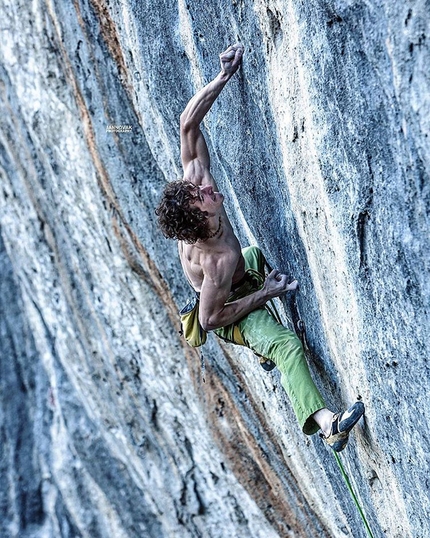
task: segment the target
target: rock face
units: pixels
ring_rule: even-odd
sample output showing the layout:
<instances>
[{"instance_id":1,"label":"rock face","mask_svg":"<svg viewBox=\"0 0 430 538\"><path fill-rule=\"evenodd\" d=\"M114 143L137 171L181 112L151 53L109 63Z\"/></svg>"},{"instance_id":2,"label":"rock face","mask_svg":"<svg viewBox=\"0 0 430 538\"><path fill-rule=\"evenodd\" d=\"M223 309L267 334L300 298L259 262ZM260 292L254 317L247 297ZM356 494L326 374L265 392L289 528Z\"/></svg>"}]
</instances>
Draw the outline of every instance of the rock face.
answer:
<instances>
[{"instance_id":1,"label":"rock face","mask_svg":"<svg viewBox=\"0 0 430 538\"><path fill-rule=\"evenodd\" d=\"M366 403L366 414L341 458L374 537L427 537L430 533L428 469L429 379L429 161L430 157L429 4L423 0L407 2L301 1L283 0L172 2L139 0L3 1L0 57L1 101L0 175L1 431L0 536L27 537L365 537L367 533L331 453L317 436L306 438L298 429L277 372L265 374L252 354L210 338L206 347L206 384L201 381L199 353L187 347L178 334L178 310L189 294L181 273L175 245L160 237L153 214L164 184L180 175L178 119L190 96L217 74L219 53L232 41L242 40L246 50L242 68L215 103L204 125L214 172L241 243L260 245L272 265L300 279L298 305L307 327L311 370L330 407L339 409L359 397ZM286 320L290 315L287 302L282 303Z\"/></svg>"}]
</instances>

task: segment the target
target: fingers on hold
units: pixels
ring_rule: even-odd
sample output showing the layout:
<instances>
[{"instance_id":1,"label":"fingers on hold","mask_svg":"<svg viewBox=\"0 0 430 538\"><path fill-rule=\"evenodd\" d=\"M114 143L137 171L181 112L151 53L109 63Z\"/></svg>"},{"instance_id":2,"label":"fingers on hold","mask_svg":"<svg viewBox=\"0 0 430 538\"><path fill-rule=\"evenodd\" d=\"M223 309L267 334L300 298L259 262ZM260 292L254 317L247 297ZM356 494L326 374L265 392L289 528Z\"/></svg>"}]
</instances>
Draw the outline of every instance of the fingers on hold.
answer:
<instances>
[{"instance_id":1,"label":"fingers on hold","mask_svg":"<svg viewBox=\"0 0 430 538\"><path fill-rule=\"evenodd\" d=\"M276 270L275 269L275 274L274 276L275 280L283 285L285 285L286 275L282 274L280 271Z\"/></svg>"},{"instance_id":2,"label":"fingers on hold","mask_svg":"<svg viewBox=\"0 0 430 538\"><path fill-rule=\"evenodd\" d=\"M234 59L235 57L235 52L232 50L228 51L226 51L221 54L220 57L222 60L226 61L230 61Z\"/></svg>"},{"instance_id":3,"label":"fingers on hold","mask_svg":"<svg viewBox=\"0 0 430 538\"><path fill-rule=\"evenodd\" d=\"M226 50L219 54L220 59L224 61L232 60L236 61L240 60L242 56L244 51L244 46L240 43L236 43L234 44L229 46Z\"/></svg>"}]
</instances>

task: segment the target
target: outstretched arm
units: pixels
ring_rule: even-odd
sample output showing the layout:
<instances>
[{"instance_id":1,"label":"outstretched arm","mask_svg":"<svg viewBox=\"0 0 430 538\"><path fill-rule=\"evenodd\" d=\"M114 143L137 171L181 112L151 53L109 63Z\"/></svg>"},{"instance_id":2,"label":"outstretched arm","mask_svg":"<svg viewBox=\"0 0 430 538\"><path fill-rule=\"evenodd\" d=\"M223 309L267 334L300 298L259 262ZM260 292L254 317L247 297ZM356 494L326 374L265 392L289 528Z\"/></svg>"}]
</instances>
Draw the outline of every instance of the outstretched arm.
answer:
<instances>
[{"instance_id":1,"label":"outstretched arm","mask_svg":"<svg viewBox=\"0 0 430 538\"><path fill-rule=\"evenodd\" d=\"M184 178L198 185L213 182L209 172L210 162L208 149L200 128L200 123L226 84L239 67L241 62L244 49L240 43L231 46L220 55L221 70L217 77L196 94L188 103L180 118L181 152L181 157L184 170Z\"/></svg>"}]
</instances>

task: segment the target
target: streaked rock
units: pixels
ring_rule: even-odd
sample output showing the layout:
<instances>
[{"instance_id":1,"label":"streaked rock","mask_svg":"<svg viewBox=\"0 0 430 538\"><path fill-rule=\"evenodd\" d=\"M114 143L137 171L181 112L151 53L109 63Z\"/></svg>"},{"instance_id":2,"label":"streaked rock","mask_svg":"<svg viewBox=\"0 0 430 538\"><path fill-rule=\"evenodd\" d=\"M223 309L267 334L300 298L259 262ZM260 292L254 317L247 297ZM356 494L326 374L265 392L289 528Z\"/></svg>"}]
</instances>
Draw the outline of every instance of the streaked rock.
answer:
<instances>
[{"instance_id":1,"label":"streaked rock","mask_svg":"<svg viewBox=\"0 0 430 538\"><path fill-rule=\"evenodd\" d=\"M208 339L206 384L201 381L199 354L180 339L177 311L188 296L174 244L159 237L153 212L165 182L180 176L178 121L187 100L217 73L219 52L238 39L246 46L243 67L215 103L205 122L213 169L242 244L259 244L273 266L299 278L299 307L307 328L311 369L330 407L337 409L359 397L366 403L366 415L341 458L375 536L422 537L430 534L427 481L430 410L426 397L429 390L429 86L428 9L427 2L362 4L353 2L232 1L162 3L142 1L2 2L0 59L1 125L0 151L1 309L1 537L186 537L367 536L330 451L317 436L306 439L298 429L276 373L265 374L251 353ZM290 315L287 301L282 302L286 323Z\"/></svg>"}]
</instances>

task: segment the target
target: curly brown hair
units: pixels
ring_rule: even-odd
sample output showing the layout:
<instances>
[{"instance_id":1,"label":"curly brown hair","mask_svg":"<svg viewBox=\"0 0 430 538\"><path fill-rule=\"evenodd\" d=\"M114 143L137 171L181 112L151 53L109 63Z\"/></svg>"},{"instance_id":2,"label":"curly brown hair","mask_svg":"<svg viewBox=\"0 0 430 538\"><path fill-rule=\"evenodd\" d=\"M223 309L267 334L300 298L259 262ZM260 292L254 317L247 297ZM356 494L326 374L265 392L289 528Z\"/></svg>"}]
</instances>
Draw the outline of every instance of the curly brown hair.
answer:
<instances>
[{"instance_id":1,"label":"curly brown hair","mask_svg":"<svg viewBox=\"0 0 430 538\"><path fill-rule=\"evenodd\" d=\"M208 213L200 210L190 204L197 199L197 187L192 183L181 180L168 183L164 189L162 197L158 206L155 212L158 217L158 223L165 237L180 240L190 244L196 243L198 240L203 241L209 238L210 234L208 223Z\"/></svg>"}]
</instances>

